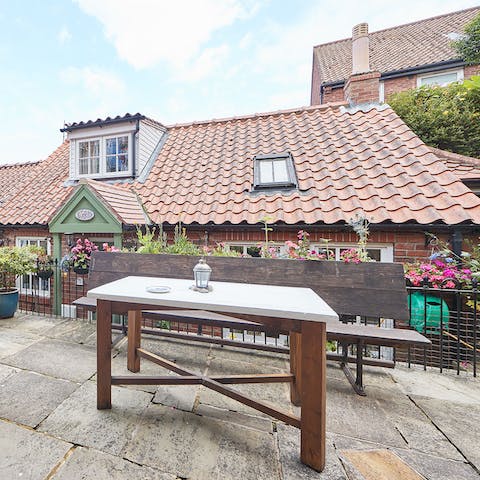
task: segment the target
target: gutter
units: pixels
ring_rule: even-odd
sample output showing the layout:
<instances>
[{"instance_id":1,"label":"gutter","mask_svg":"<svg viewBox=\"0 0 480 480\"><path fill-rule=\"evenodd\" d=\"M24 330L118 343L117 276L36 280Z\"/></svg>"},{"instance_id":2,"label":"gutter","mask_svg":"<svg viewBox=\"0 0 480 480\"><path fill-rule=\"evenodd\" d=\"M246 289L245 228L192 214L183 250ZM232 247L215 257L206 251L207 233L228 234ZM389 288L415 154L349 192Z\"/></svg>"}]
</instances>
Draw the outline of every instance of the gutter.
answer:
<instances>
[{"instance_id":1,"label":"gutter","mask_svg":"<svg viewBox=\"0 0 480 480\"><path fill-rule=\"evenodd\" d=\"M456 58L455 60L449 60L420 66L410 67L403 69L381 73L380 80L386 80L400 77L408 75L427 73L439 71L447 69L458 68L466 66L465 62ZM323 99L324 90L327 86L333 89L339 88L343 88L345 84L346 80L336 80L338 81L322 82L320 89L320 98Z\"/></svg>"}]
</instances>

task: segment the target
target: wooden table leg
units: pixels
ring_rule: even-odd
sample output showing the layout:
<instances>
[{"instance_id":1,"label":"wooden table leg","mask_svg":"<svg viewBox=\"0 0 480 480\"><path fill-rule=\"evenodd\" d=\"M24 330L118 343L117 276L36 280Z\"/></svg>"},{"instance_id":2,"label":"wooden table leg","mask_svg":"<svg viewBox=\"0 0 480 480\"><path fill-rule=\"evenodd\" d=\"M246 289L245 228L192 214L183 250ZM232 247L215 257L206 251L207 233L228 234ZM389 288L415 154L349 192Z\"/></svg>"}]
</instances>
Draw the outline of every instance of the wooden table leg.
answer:
<instances>
[{"instance_id":1,"label":"wooden table leg","mask_svg":"<svg viewBox=\"0 0 480 480\"><path fill-rule=\"evenodd\" d=\"M294 380L290 383L290 395L291 403L297 406L301 406L301 337L300 333L291 331L289 336L290 354L290 372L295 376Z\"/></svg>"},{"instance_id":2,"label":"wooden table leg","mask_svg":"<svg viewBox=\"0 0 480 480\"><path fill-rule=\"evenodd\" d=\"M128 311L128 341L127 364L127 369L130 371L135 373L140 371L140 358L137 352L137 348L140 348L141 338L141 329L142 313L139 309L134 311Z\"/></svg>"},{"instance_id":3,"label":"wooden table leg","mask_svg":"<svg viewBox=\"0 0 480 480\"><path fill-rule=\"evenodd\" d=\"M112 332L111 324L112 318L112 312L111 301L99 300L97 302L97 409L111 409L111 354Z\"/></svg>"},{"instance_id":4,"label":"wooden table leg","mask_svg":"<svg viewBox=\"0 0 480 480\"><path fill-rule=\"evenodd\" d=\"M301 384L302 388L301 397L301 461L315 470L322 471L325 466L326 442L326 324L322 322L302 322L301 345Z\"/></svg>"}]
</instances>

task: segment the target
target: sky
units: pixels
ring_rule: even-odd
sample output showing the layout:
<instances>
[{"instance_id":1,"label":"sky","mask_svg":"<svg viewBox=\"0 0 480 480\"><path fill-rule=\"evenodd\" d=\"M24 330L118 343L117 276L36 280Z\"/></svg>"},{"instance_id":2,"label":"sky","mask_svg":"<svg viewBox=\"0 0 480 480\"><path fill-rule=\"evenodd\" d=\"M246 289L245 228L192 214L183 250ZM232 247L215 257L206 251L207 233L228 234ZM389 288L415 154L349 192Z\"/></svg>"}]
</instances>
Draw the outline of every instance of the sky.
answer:
<instances>
[{"instance_id":1,"label":"sky","mask_svg":"<svg viewBox=\"0 0 480 480\"><path fill-rule=\"evenodd\" d=\"M354 24L366 21L373 31L477 5L480 0L404 0L400 3L382 0L344 1L308 0L0 0L0 109L2 121L0 132L0 164L42 160L63 142L63 134L58 130L66 123L139 112L165 124L171 124L263 112L308 105L310 96L312 49L314 45L349 37Z\"/></svg>"}]
</instances>

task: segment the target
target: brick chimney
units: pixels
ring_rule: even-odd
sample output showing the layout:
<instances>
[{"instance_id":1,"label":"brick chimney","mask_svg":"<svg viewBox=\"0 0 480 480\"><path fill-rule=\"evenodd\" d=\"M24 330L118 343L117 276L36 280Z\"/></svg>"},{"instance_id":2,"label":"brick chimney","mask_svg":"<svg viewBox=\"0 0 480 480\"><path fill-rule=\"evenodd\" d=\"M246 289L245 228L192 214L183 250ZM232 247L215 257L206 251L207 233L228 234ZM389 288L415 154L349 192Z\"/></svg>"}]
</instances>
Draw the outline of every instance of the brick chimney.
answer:
<instances>
[{"instance_id":1,"label":"brick chimney","mask_svg":"<svg viewBox=\"0 0 480 480\"><path fill-rule=\"evenodd\" d=\"M352 105L357 105L365 103L379 103L379 83L380 73L377 71L371 71L369 57L369 46L368 23L362 23L353 27L352 34L352 72L344 87L344 91L345 99Z\"/></svg>"}]
</instances>

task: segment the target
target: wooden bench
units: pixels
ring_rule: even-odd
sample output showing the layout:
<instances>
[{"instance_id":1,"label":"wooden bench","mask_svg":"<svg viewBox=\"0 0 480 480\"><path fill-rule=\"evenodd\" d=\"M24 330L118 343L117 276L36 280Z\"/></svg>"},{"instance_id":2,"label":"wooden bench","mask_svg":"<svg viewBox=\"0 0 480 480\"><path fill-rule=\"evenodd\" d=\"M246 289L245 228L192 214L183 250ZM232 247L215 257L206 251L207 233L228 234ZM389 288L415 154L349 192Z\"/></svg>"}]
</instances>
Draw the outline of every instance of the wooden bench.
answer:
<instances>
[{"instance_id":1,"label":"wooden bench","mask_svg":"<svg viewBox=\"0 0 480 480\"><path fill-rule=\"evenodd\" d=\"M407 322L409 316L402 264L366 263L355 265L338 262L328 262L242 258L208 257L208 262L212 269L212 281L219 281L309 287L324 299L341 317L353 316L390 318ZM394 362L363 357L364 345L399 347L416 345L427 346L431 342L414 330L381 328L374 326L340 323L335 325L327 325L327 337L342 345L342 354L329 353L327 359L339 361L347 378L356 392L361 395L365 395L363 387L363 365L394 367ZM131 275L174 278L193 278L193 268L199 257L171 255L141 255L137 254L94 252L88 279L88 289ZM209 312L208 311L143 311L143 318L187 323L200 326L197 334L143 329L144 332L166 337L192 340L288 353L289 347L261 345L220 338L201 336L201 327L206 326L258 331L264 331L269 335L290 334L279 329L268 328L257 322ZM83 296L73 304L95 312L96 301ZM290 336L290 349L299 348L293 332ZM356 357L348 356L348 345L356 345ZM354 376L348 366L349 361L356 364L356 375ZM291 365L292 374L296 371L297 365Z\"/></svg>"}]
</instances>

